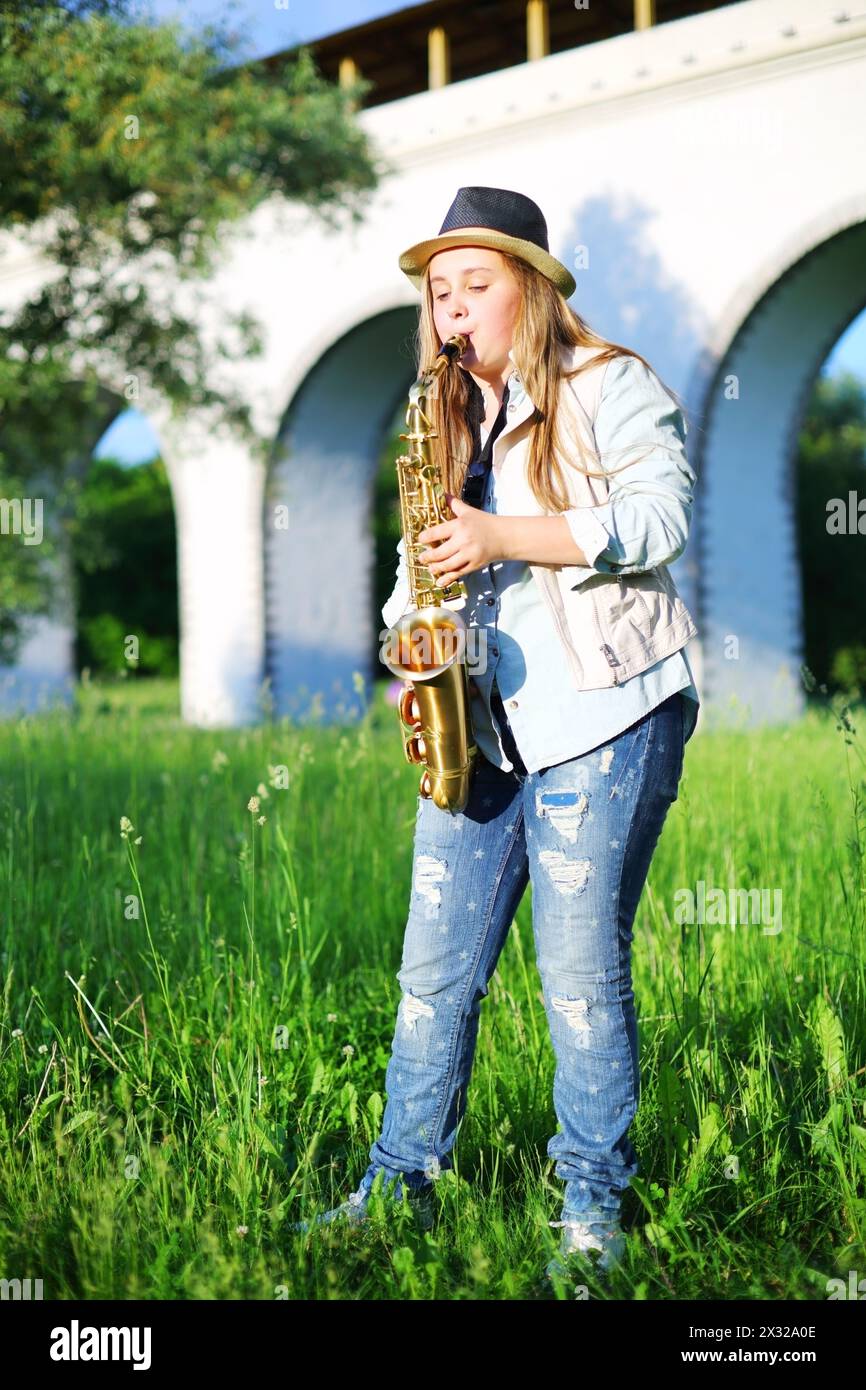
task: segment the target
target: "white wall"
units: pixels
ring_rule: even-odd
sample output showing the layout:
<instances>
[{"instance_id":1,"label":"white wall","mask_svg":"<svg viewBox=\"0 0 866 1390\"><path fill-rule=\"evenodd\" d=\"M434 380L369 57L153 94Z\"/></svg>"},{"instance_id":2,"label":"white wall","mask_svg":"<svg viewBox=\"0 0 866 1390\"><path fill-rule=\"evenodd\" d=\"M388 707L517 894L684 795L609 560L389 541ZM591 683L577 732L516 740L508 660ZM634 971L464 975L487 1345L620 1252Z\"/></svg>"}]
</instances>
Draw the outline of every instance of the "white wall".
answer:
<instances>
[{"instance_id":1,"label":"white wall","mask_svg":"<svg viewBox=\"0 0 866 1390\"><path fill-rule=\"evenodd\" d=\"M674 575L702 633L690 650L707 712L741 699L753 718L785 719L802 707L796 673L799 656L798 580L785 478L790 462L792 421L834 323L863 305L862 274L834 281L833 314L820 312L821 275L796 275L797 264L866 217L866 13L839 23L839 0L748 0L742 3L373 108L359 117L392 168L369 203L363 226L329 232L303 207L263 206L229 247L213 287L221 304L246 307L264 323L267 356L231 367L232 380L250 392L261 428L282 437L271 486L294 497L294 525L282 539L266 533L261 474L238 447L214 444L200 421L188 421L190 445L174 430L165 452L178 498L181 560L184 716L201 724L253 719L267 651L284 709L293 704L303 672L349 691L353 669L367 669L360 627L369 596L366 508L378 434L411 376L402 310L416 310L419 297L396 265L400 250L437 230L459 186L479 183L517 188L537 200L547 216L552 252L576 270L575 307L603 334L641 350L688 403L701 514ZM747 382L737 412L721 416L721 368L735 362ZM732 629L740 640L736 663L719 648ZM722 544L739 518L746 524L736 545ZM744 350L761 322L760 353ZM746 601L761 585L767 593L761 606ZM588 250L588 269L575 262L580 247Z\"/></svg>"}]
</instances>

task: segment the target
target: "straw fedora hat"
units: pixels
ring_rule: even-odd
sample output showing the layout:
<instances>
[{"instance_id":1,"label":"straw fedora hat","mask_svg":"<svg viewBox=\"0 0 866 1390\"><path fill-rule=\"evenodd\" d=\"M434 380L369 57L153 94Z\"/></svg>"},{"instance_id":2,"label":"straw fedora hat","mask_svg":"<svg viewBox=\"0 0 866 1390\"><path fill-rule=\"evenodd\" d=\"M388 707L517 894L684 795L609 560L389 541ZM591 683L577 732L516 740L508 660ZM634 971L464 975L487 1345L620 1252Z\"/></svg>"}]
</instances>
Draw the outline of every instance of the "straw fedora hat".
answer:
<instances>
[{"instance_id":1,"label":"straw fedora hat","mask_svg":"<svg viewBox=\"0 0 866 1390\"><path fill-rule=\"evenodd\" d=\"M463 245L486 246L521 258L550 279L567 299L576 290L576 281L567 268L550 254L546 221L538 205L529 197L512 190L471 185L459 189L444 219L438 236L416 243L399 256L399 265L418 291L422 288L424 271L431 257L441 250Z\"/></svg>"}]
</instances>

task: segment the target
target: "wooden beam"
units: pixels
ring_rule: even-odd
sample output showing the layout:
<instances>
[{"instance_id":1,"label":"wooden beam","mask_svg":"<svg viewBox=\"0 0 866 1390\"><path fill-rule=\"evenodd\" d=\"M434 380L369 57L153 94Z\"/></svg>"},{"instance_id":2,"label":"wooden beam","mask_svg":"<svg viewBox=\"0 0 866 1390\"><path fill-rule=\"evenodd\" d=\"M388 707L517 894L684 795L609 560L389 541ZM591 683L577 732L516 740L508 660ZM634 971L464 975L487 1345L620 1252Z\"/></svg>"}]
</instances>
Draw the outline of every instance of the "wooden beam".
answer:
<instances>
[{"instance_id":1,"label":"wooden beam","mask_svg":"<svg viewBox=\"0 0 866 1390\"><path fill-rule=\"evenodd\" d=\"M534 61L550 55L549 21L548 0L527 0L526 9L526 27L527 61Z\"/></svg>"},{"instance_id":2,"label":"wooden beam","mask_svg":"<svg viewBox=\"0 0 866 1390\"><path fill-rule=\"evenodd\" d=\"M348 87L357 79L358 71L355 61L352 57L345 56L340 58L338 73L338 79L340 87Z\"/></svg>"},{"instance_id":3,"label":"wooden beam","mask_svg":"<svg viewBox=\"0 0 866 1390\"><path fill-rule=\"evenodd\" d=\"M430 90L446 86L450 81L450 57L448 37L446 31L441 25L428 30L428 86Z\"/></svg>"},{"instance_id":4,"label":"wooden beam","mask_svg":"<svg viewBox=\"0 0 866 1390\"><path fill-rule=\"evenodd\" d=\"M340 88L347 88L356 80L359 74L359 69L354 59L349 56L344 56L339 59L338 76L338 84ZM351 111L358 111L360 105L356 99L350 102Z\"/></svg>"}]
</instances>

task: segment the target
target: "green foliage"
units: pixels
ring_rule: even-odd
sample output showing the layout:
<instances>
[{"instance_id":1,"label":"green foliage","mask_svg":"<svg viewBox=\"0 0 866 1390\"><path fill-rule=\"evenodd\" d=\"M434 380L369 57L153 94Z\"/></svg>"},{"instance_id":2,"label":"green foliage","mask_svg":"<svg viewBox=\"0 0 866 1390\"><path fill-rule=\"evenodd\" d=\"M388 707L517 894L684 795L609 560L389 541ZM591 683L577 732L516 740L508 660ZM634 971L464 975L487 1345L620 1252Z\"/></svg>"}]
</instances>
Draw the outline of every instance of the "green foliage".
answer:
<instances>
[{"instance_id":1,"label":"green foliage","mask_svg":"<svg viewBox=\"0 0 866 1390\"><path fill-rule=\"evenodd\" d=\"M849 645L837 648L833 655L829 675L829 679L833 688L849 691L866 691L866 644L854 642Z\"/></svg>"},{"instance_id":2,"label":"green foliage","mask_svg":"<svg viewBox=\"0 0 866 1390\"><path fill-rule=\"evenodd\" d=\"M130 373L147 381L179 405L226 405L226 392L205 383L209 354L242 359L258 345L248 315L228 319L241 342L203 347L194 323L175 306L176 277L202 279L213 269L216 250L224 244L229 227L274 195L305 204L333 229L347 212L356 223L379 175L365 134L352 118L350 100L366 83L348 93L323 79L306 47L276 73L255 64L226 70L212 46L201 40L180 41L179 26L122 23L112 16L89 15L72 23L51 5L3 28L0 57L0 222L39 250L62 272L42 288L2 330L11 357L0 370L0 397L11 407L27 404L34 392L50 391L72 373L72 353L116 361L116 390L122 390ZM164 279L158 291L143 276L157 252L161 258ZM230 395L225 414L239 425L250 420L243 402Z\"/></svg>"},{"instance_id":3,"label":"green foliage","mask_svg":"<svg viewBox=\"0 0 866 1390\"><path fill-rule=\"evenodd\" d=\"M215 30L198 39L181 33L180 26L131 22L122 3L44 3L6 7L0 33L0 227L46 262L46 280L21 303L0 313L0 495L8 495L11 479L28 495L40 485L48 497L88 456L117 408L118 397L146 406L148 392L158 393L178 413L199 406L238 431L264 459L271 444L255 432L248 403L218 371L222 362L246 360L261 350L259 327L246 310L230 314L209 290L208 278L235 228L264 202L305 205L329 230L360 220L384 168L354 116L354 104L370 86L363 80L346 90L322 78L307 47L276 68L259 63L230 67L225 58L232 45ZM4 540L4 567L23 565L26 573L7 581L4 597L31 611L47 599L49 571ZM206 345L197 325L206 320L216 326ZM6 614L7 644L15 620Z\"/></svg>"},{"instance_id":4,"label":"green foliage","mask_svg":"<svg viewBox=\"0 0 866 1390\"><path fill-rule=\"evenodd\" d=\"M131 634L138 638L140 655L138 671L169 676L178 671L178 598L176 568L176 536L171 490L163 461L157 460L129 469L108 458L92 462L83 482L75 488L74 510L68 524L76 579L78 628L77 666L113 674L129 667L124 655L124 639Z\"/></svg>"},{"instance_id":5,"label":"green foliage","mask_svg":"<svg viewBox=\"0 0 866 1390\"><path fill-rule=\"evenodd\" d=\"M833 690L866 692L866 548L862 534L828 534L828 501L837 497L847 504L849 491L856 492L860 500L866 499L866 388L852 373L830 378L818 377L799 434L796 474L798 537L803 601L805 661L817 679Z\"/></svg>"}]
</instances>

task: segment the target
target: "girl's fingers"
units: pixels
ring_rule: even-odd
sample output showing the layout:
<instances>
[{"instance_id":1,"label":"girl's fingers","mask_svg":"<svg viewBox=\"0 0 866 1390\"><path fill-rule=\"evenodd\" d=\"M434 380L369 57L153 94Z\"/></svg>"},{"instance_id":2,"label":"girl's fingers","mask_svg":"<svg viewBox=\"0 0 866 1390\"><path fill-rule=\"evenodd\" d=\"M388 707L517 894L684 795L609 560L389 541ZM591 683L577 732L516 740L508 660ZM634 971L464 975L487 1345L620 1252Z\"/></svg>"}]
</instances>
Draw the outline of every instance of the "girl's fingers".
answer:
<instances>
[{"instance_id":1,"label":"girl's fingers","mask_svg":"<svg viewBox=\"0 0 866 1390\"><path fill-rule=\"evenodd\" d=\"M446 547L440 547L431 553L429 562L422 561L432 572L455 560L459 553L457 548L450 550Z\"/></svg>"}]
</instances>

